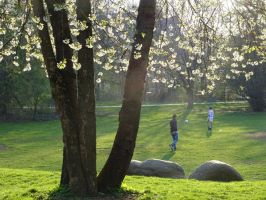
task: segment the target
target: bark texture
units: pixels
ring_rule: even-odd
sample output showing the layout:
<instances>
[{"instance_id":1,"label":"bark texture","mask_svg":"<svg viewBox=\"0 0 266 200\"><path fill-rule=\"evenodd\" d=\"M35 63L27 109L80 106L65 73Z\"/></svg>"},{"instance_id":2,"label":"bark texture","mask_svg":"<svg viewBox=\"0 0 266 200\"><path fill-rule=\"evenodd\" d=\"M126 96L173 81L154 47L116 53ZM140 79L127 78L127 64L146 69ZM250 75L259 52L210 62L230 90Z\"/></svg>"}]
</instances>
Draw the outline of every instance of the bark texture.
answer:
<instances>
[{"instance_id":1,"label":"bark texture","mask_svg":"<svg viewBox=\"0 0 266 200\"><path fill-rule=\"evenodd\" d=\"M124 91L124 97L121 109L119 115L119 125L112 149L108 159L98 177L98 187L99 191L108 191L120 187L130 163L134 150L139 124L142 98L144 89L144 85L148 63L148 57L153 35L153 31L155 22L155 16L156 0L140 0L137 19L137 23L135 36L135 40L133 44L131 56L127 73ZM137 59L133 58L136 53L141 53L141 57ZM140 51L135 48L139 45L143 45Z\"/></svg>"},{"instance_id":2,"label":"bark texture","mask_svg":"<svg viewBox=\"0 0 266 200\"><path fill-rule=\"evenodd\" d=\"M69 25L65 10L54 11L54 4L59 3L64 4L65 0L45 0L50 17L53 32L49 33L47 22L43 20L45 15L44 4L43 0L32 0L34 15L38 17L44 26L39 32L39 36L41 40L41 44L42 52L49 77L52 94L56 104L57 109L60 114L63 136L64 147L63 156L63 162L61 180L61 185L66 185L74 192L80 195L95 195L97 191L96 176L96 141L95 137L96 133L94 92L93 73L93 51L86 48L84 44L84 38L91 34L91 25L89 21L87 22L88 28L83 32L78 40L82 45L82 49L79 56L79 61L83 69L77 72L72 68L73 64L71 60L73 53L69 46L63 43L64 38L71 40ZM90 11L90 1L77 1L83 2L82 7L78 7L77 11L78 17L82 14L84 19L88 19L88 15ZM57 69L57 63L65 59L67 62L66 67L63 69ZM53 34L55 42L55 53L52 49L50 34ZM86 58L81 60L80 56ZM83 9L87 9L85 13Z\"/></svg>"}]
</instances>

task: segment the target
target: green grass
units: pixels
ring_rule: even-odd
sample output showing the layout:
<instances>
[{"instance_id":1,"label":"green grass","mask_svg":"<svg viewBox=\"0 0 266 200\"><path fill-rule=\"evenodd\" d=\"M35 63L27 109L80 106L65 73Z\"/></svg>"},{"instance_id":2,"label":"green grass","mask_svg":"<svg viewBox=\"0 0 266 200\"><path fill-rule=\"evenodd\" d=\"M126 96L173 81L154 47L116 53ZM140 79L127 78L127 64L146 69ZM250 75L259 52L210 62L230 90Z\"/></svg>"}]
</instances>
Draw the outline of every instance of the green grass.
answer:
<instances>
[{"instance_id":1,"label":"green grass","mask_svg":"<svg viewBox=\"0 0 266 200\"><path fill-rule=\"evenodd\" d=\"M136 147L133 159L142 160L153 158L175 161L183 167L187 177L198 166L205 161L215 159L229 163L239 171L246 181L239 183L227 183L203 182L188 180L177 180L137 177L127 177L124 183L124 188L133 189L141 193L139 199L242 199L266 199L266 173L266 113L254 113L247 111L247 104L213 104L215 111L215 120L213 134L207 137L206 116L208 105L196 105L190 114L186 111L184 106L165 106L143 107ZM47 121L45 122L0 123L0 199L47 199L50 192L58 186L62 157L62 135L59 121ZM97 107L97 170L100 171L110 151L117 126L119 108L109 108ZM170 152L168 146L171 141L169 133L169 121L173 112L179 116L179 141L176 153ZM183 119L188 119L189 123L185 124ZM261 131L260 135L256 134Z\"/></svg>"},{"instance_id":2,"label":"green grass","mask_svg":"<svg viewBox=\"0 0 266 200\"><path fill-rule=\"evenodd\" d=\"M249 199L256 200L266 200L266 181L249 181L225 183L211 182L199 182L201 181L183 179L183 180L146 177L133 176L126 178L122 186L123 189L127 191L137 193L138 199L145 200L161 199L162 200L171 200L175 199L184 200L196 200L200 199L205 200L215 200L226 199L245 200ZM28 170L8 169L2 168L0 171L0 199L16 199L20 200L39 199L60 199L58 193L58 183L60 176L59 172L51 172ZM72 195L69 199L73 199Z\"/></svg>"}]
</instances>

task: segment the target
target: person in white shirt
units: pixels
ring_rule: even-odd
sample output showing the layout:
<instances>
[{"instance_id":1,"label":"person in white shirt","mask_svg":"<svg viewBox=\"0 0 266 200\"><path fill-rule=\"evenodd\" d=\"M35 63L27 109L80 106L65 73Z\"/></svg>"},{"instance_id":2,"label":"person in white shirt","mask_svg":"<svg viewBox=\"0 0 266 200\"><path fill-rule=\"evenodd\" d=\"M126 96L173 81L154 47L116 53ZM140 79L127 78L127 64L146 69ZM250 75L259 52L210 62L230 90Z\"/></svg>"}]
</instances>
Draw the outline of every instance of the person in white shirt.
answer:
<instances>
[{"instance_id":1,"label":"person in white shirt","mask_svg":"<svg viewBox=\"0 0 266 200\"><path fill-rule=\"evenodd\" d=\"M208 131L212 131L214 116L214 111L211 106L210 108L209 106L208 115L207 121L208 123Z\"/></svg>"}]
</instances>

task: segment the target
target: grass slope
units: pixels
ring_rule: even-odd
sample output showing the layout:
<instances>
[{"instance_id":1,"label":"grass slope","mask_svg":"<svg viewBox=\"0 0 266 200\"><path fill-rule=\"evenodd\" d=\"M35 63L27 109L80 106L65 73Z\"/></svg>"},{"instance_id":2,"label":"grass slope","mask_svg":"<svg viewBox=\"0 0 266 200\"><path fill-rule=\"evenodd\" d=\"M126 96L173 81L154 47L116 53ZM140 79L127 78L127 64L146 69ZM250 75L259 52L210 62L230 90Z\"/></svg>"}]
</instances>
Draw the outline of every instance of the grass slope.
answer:
<instances>
[{"instance_id":1,"label":"grass slope","mask_svg":"<svg viewBox=\"0 0 266 200\"><path fill-rule=\"evenodd\" d=\"M266 181L250 181L226 183L210 182L202 182L194 180L186 180L168 179L148 177L131 176L133 177L126 177L122 187L126 191L133 192L138 199L143 200L152 200L156 199L165 200L171 200L175 199L184 200L218 200L226 199L245 200L249 199L256 200L266 200ZM51 172L28 170L14 170L2 168L0 171L0 199L24 200L35 199L41 200L46 199L54 199L52 200L66 199L66 195L63 199L58 188L58 183L60 176L59 172ZM78 199L71 196L67 196L71 199ZM118 194L115 199L120 199Z\"/></svg>"},{"instance_id":2,"label":"grass slope","mask_svg":"<svg viewBox=\"0 0 266 200\"><path fill-rule=\"evenodd\" d=\"M265 189L266 181L266 135L266 113L254 113L246 111L246 104L219 104L213 105L215 110L215 122L212 136L207 136L206 119L207 105L197 105L189 114L183 106L165 106L143 107L137 143L133 159L142 160L153 158L176 161L183 166L187 176L199 165L208 160L217 159L228 163L235 167L243 176L246 181L241 183L223 183L205 182L136 177L126 177L124 188L132 188L143 194L138 198L155 199L171 199L175 198L184 199L245 199L248 195L252 199L266 199L266 193ZM7 199L36 198L40 194L44 200L50 191L55 188L58 182L62 156L62 135L59 121L42 122L6 123L0 123L0 196ZM117 126L119 108L108 108L98 107L97 112L97 170L101 169L110 151ZM179 141L176 153L170 152L168 146L171 140L169 133L169 121L173 113L177 113L179 121L180 130ZM183 119L188 119L189 123L185 124Z\"/></svg>"}]
</instances>

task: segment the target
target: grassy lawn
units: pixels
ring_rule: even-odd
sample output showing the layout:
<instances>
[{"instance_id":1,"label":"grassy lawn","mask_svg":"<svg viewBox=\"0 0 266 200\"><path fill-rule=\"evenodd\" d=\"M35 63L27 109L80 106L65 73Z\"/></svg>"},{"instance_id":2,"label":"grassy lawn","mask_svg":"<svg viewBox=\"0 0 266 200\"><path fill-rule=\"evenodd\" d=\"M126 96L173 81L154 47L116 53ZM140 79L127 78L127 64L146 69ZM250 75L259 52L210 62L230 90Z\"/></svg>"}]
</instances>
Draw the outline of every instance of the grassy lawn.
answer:
<instances>
[{"instance_id":1,"label":"grassy lawn","mask_svg":"<svg viewBox=\"0 0 266 200\"><path fill-rule=\"evenodd\" d=\"M127 177L124 183L124 188L140 192L139 199L266 199L266 152L266 113L254 113L247 111L247 104L214 104L215 114L214 130L211 136L207 135L206 116L208 105L198 105L189 113L185 111L185 106L163 106L143 107L136 148L133 159L142 160L153 158L175 161L183 167L187 177L198 166L205 161L216 159L230 164L240 172L246 181L239 183L228 183L202 182L190 180L177 180L137 177ZM62 157L62 135L59 121L45 121L47 122L0 123L0 199L46 199L51 191L57 187L59 180ZM119 108L97 107L97 169L100 171L110 151L117 126ZM170 152L168 146L171 141L169 133L169 121L173 113L178 114L179 124L179 142L175 153ZM189 123L184 123L184 119L188 119Z\"/></svg>"},{"instance_id":2,"label":"grassy lawn","mask_svg":"<svg viewBox=\"0 0 266 200\"><path fill-rule=\"evenodd\" d=\"M200 199L205 200L231 199L240 200L245 200L249 199L256 200L264 200L266 197L266 181L249 181L225 183L211 182L203 182L183 179L182 180L147 177L131 176L126 178L123 184L123 189L136 193L138 198L142 200L152 200L157 199L164 200L168 199L169 200L177 199L184 200L196 200ZM2 168L0 171L0 199L24 200L33 199L60 199L55 197L55 191L57 191L57 187L60 176L59 172L52 172L28 170L8 169Z\"/></svg>"}]
</instances>

